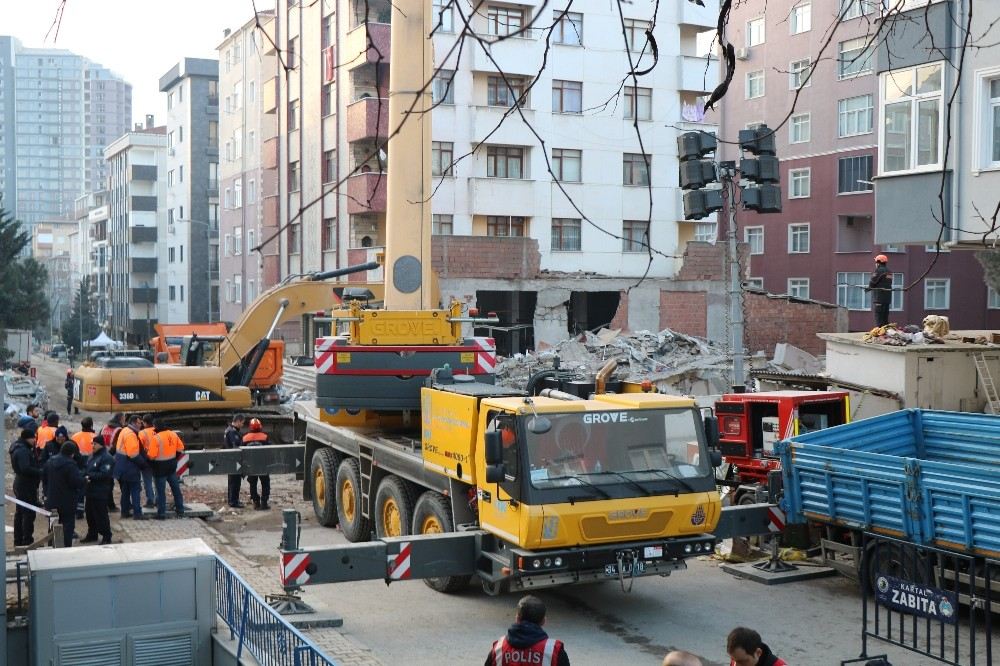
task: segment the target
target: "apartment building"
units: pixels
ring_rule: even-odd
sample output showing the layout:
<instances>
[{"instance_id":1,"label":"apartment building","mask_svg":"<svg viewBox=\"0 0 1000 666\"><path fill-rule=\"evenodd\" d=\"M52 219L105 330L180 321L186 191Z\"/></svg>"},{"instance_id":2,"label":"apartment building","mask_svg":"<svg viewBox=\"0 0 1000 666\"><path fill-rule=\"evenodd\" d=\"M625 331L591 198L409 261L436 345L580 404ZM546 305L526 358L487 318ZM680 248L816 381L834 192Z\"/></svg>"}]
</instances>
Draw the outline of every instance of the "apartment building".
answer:
<instances>
[{"instance_id":1,"label":"apartment building","mask_svg":"<svg viewBox=\"0 0 1000 666\"><path fill-rule=\"evenodd\" d=\"M885 53L875 54L881 41L878 31L884 4L870 0L782 0L769 3L766 16L762 7L748 2L735 7L730 22L738 48L736 76L722 107L722 132L725 139L736 139L739 130L763 123L776 129L777 154L781 161L782 213L765 215L738 214L739 237L749 245L748 285L779 294L831 302L848 308L852 331L871 328L871 294L865 290L876 253L886 253L895 280L890 320L918 324L927 313L949 314L953 327L975 328L986 326L986 289L981 268L968 254L942 252L935 261L937 235L927 231L931 210L925 205L918 216L913 199L898 190L896 177L886 178L883 135L886 79L881 66ZM911 62L915 54L935 51L908 42L891 49L893 64ZM936 198L938 189L928 182L941 175L929 175L922 164L924 194ZM907 21L907 39L923 31L921 22ZM945 285L951 285L963 295L952 304ZM738 159L736 147L726 144L722 155ZM922 220L923 233L912 233L912 220ZM927 113L927 104L911 117Z\"/></svg>"},{"instance_id":2,"label":"apartment building","mask_svg":"<svg viewBox=\"0 0 1000 666\"><path fill-rule=\"evenodd\" d=\"M167 98L165 184L166 232L159 242L164 254L161 275L166 298L163 302L163 321L171 323L192 323L213 322L219 320L219 109L218 60L185 58L160 78L159 89Z\"/></svg>"},{"instance_id":3,"label":"apartment building","mask_svg":"<svg viewBox=\"0 0 1000 666\"><path fill-rule=\"evenodd\" d=\"M654 33L659 49L659 64L635 83L626 79L630 56L640 71L654 60L645 36L654 5L643 0L623 6L628 42L608 25L620 25L616 5L582 0L560 19L561 10L529 3L488 3L471 19L474 30L490 39L520 33L485 50L467 41L460 59L453 47L460 34L458 9L435 2L434 63L442 68L430 85L434 101L432 150L434 254L443 299L458 298L499 313L504 324L524 331L507 349L557 341L574 332L610 323L616 315L628 327L654 329L661 325L659 282L676 275L685 243L705 228L681 222L675 138L679 130L705 126L699 98L718 84L717 61L699 56L698 35L717 23L718 3L677 3L661 10ZM386 180L393 168L408 168L407 159L380 148L387 133L388 89L393 7L387 0L305 3L278 1L274 37L282 56L277 75L266 87L265 109L278 117L278 137L264 145L264 161L278 164L275 197L281 223L277 260L282 276L370 261L386 239ZM628 307L620 295L643 275L651 292L635 291L644 307ZM534 87L528 85L548 49L548 63ZM381 280L379 270L353 279ZM651 264L644 244L656 247ZM531 128L547 139L543 148ZM541 12L534 27L521 32Z\"/></svg>"},{"instance_id":4,"label":"apartment building","mask_svg":"<svg viewBox=\"0 0 1000 666\"><path fill-rule=\"evenodd\" d=\"M76 239L72 252L74 273L82 278L88 276L95 319L102 328L108 329L110 308L108 280L108 230L109 210L107 190L100 190L79 197L75 204L77 226Z\"/></svg>"},{"instance_id":5,"label":"apartment building","mask_svg":"<svg viewBox=\"0 0 1000 666\"><path fill-rule=\"evenodd\" d=\"M276 135L276 115L263 113L263 92L265 83L274 78L277 59L274 54L265 55L262 46L267 40L257 27L258 19L265 30L271 30L274 12L261 12L258 17L231 31L227 29L225 38L218 47L220 104L219 113L219 186L221 203L219 239L220 291L220 311L222 320L233 322L239 319L246 306L268 287L276 282L276 275L265 284L262 253L253 251L260 240L265 211L263 193L266 179L272 182L277 179L274 166L266 170L262 167L261 144ZM267 226L274 229L277 219L270 219ZM273 208L268 212L276 218L277 211Z\"/></svg>"},{"instance_id":6,"label":"apartment building","mask_svg":"<svg viewBox=\"0 0 1000 666\"><path fill-rule=\"evenodd\" d=\"M28 227L50 219L72 219L75 199L86 192L101 189L106 176L103 155L104 148L128 129L131 122L131 85L100 65L64 49L26 48L16 38L0 35L0 190L7 208Z\"/></svg>"},{"instance_id":7,"label":"apartment building","mask_svg":"<svg viewBox=\"0 0 1000 666\"><path fill-rule=\"evenodd\" d=\"M109 171L106 237L100 239L95 227L95 241L106 243L107 315L101 322L113 338L132 344L146 344L152 335L153 327L167 311L164 293L169 285L163 252L169 249L163 239L167 236L166 182L163 177L167 162L167 127L153 125L153 116L147 116L147 125L125 134L113 142L105 151Z\"/></svg>"}]
</instances>

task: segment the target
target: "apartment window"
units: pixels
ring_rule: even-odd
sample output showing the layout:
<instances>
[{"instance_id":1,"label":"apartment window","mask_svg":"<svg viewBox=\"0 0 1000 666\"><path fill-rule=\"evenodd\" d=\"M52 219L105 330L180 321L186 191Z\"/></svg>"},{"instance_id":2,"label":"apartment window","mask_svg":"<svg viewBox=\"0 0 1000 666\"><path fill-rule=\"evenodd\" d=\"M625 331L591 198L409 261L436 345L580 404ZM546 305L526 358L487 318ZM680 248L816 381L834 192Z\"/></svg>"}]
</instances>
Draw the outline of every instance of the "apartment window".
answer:
<instances>
[{"instance_id":1,"label":"apartment window","mask_svg":"<svg viewBox=\"0 0 1000 666\"><path fill-rule=\"evenodd\" d=\"M208 121L208 137L210 142L217 144L218 140L218 121Z\"/></svg>"},{"instance_id":2,"label":"apartment window","mask_svg":"<svg viewBox=\"0 0 1000 666\"><path fill-rule=\"evenodd\" d=\"M234 208L242 208L242 183L238 180L233 183L233 204Z\"/></svg>"},{"instance_id":3,"label":"apartment window","mask_svg":"<svg viewBox=\"0 0 1000 666\"><path fill-rule=\"evenodd\" d=\"M247 94L248 102L252 103L256 101L256 86L254 81L250 81L248 84L248 89Z\"/></svg>"},{"instance_id":4,"label":"apartment window","mask_svg":"<svg viewBox=\"0 0 1000 666\"><path fill-rule=\"evenodd\" d=\"M242 303L242 275L235 275L234 278L233 290L234 292L233 297L233 301L238 304Z\"/></svg>"},{"instance_id":5,"label":"apartment window","mask_svg":"<svg viewBox=\"0 0 1000 666\"><path fill-rule=\"evenodd\" d=\"M871 14L875 11L877 4L880 0L840 0L840 14L843 20L847 20Z\"/></svg>"},{"instance_id":6,"label":"apartment window","mask_svg":"<svg viewBox=\"0 0 1000 666\"><path fill-rule=\"evenodd\" d=\"M525 235L526 225L526 218L518 216L487 216L487 235L492 236L515 237L521 237Z\"/></svg>"},{"instance_id":7,"label":"apartment window","mask_svg":"<svg viewBox=\"0 0 1000 666\"><path fill-rule=\"evenodd\" d=\"M325 49L333 44L335 36L335 15L333 14L323 17L321 27L321 48Z\"/></svg>"},{"instance_id":8,"label":"apartment window","mask_svg":"<svg viewBox=\"0 0 1000 666\"><path fill-rule=\"evenodd\" d=\"M565 45L579 46L582 45L583 18L583 13L571 12L567 12L556 10L555 14L558 18L553 30L553 43Z\"/></svg>"},{"instance_id":9,"label":"apartment window","mask_svg":"<svg viewBox=\"0 0 1000 666\"><path fill-rule=\"evenodd\" d=\"M237 82L233 84L232 101L232 105L233 111L239 110L240 106L240 90L241 82Z\"/></svg>"},{"instance_id":10,"label":"apartment window","mask_svg":"<svg viewBox=\"0 0 1000 666\"><path fill-rule=\"evenodd\" d=\"M694 240L698 242L715 242L718 238L718 230L717 223L713 222L696 222L695 227Z\"/></svg>"},{"instance_id":11,"label":"apartment window","mask_svg":"<svg viewBox=\"0 0 1000 666\"><path fill-rule=\"evenodd\" d=\"M794 61L790 63L789 74L789 81L790 89L794 90L811 85L811 60L807 58Z\"/></svg>"},{"instance_id":12,"label":"apartment window","mask_svg":"<svg viewBox=\"0 0 1000 666\"><path fill-rule=\"evenodd\" d=\"M860 37L839 43L839 52L838 63L839 75L840 79L851 78L872 72L872 63L874 51L868 43L867 37Z\"/></svg>"},{"instance_id":13,"label":"apartment window","mask_svg":"<svg viewBox=\"0 0 1000 666\"><path fill-rule=\"evenodd\" d=\"M184 168L183 165L179 165L178 168L178 182L182 184L184 180L183 176L184 172Z\"/></svg>"},{"instance_id":14,"label":"apartment window","mask_svg":"<svg viewBox=\"0 0 1000 666\"><path fill-rule=\"evenodd\" d=\"M1000 292L998 292L992 287L988 287L987 294L987 305L988 309L1000 309Z\"/></svg>"},{"instance_id":15,"label":"apartment window","mask_svg":"<svg viewBox=\"0 0 1000 666\"><path fill-rule=\"evenodd\" d=\"M789 198L806 198L810 197L811 191L811 168L793 169L789 171L790 189Z\"/></svg>"},{"instance_id":16,"label":"apartment window","mask_svg":"<svg viewBox=\"0 0 1000 666\"><path fill-rule=\"evenodd\" d=\"M434 75L432 89L432 101L436 104L443 104L454 105L454 71L441 69L438 73Z\"/></svg>"},{"instance_id":17,"label":"apartment window","mask_svg":"<svg viewBox=\"0 0 1000 666\"><path fill-rule=\"evenodd\" d=\"M232 243L232 234L224 234L223 252L223 256L227 257L231 256L233 252Z\"/></svg>"},{"instance_id":18,"label":"apartment window","mask_svg":"<svg viewBox=\"0 0 1000 666\"><path fill-rule=\"evenodd\" d=\"M168 250L168 263L174 263L175 259L175 248L173 247L169 247Z\"/></svg>"},{"instance_id":19,"label":"apartment window","mask_svg":"<svg viewBox=\"0 0 1000 666\"><path fill-rule=\"evenodd\" d=\"M791 143L802 143L809 142L811 138L811 114L808 113L791 116L789 124L789 131L790 135L789 139Z\"/></svg>"},{"instance_id":20,"label":"apartment window","mask_svg":"<svg viewBox=\"0 0 1000 666\"><path fill-rule=\"evenodd\" d=\"M232 281L227 279L225 282L225 295L227 303L232 303L233 301Z\"/></svg>"},{"instance_id":21,"label":"apartment window","mask_svg":"<svg viewBox=\"0 0 1000 666\"><path fill-rule=\"evenodd\" d=\"M453 222L453 215L449 214L432 214L432 234L437 235L451 235L454 233Z\"/></svg>"},{"instance_id":22,"label":"apartment window","mask_svg":"<svg viewBox=\"0 0 1000 666\"><path fill-rule=\"evenodd\" d=\"M646 220L623 220L622 247L622 252L642 252L646 251L649 241L649 222Z\"/></svg>"},{"instance_id":23,"label":"apartment window","mask_svg":"<svg viewBox=\"0 0 1000 666\"><path fill-rule=\"evenodd\" d=\"M980 88L985 91L986 102L983 106L985 112L982 135L988 148L981 150L986 158L978 160L981 165L1000 166L1000 76L993 75L989 77L981 77Z\"/></svg>"},{"instance_id":24,"label":"apartment window","mask_svg":"<svg viewBox=\"0 0 1000 666\"><path fill-rule=\"evenodd\" d=\"M746 99L753 99L763 97L765 93L765 74L763 70L746 73Z\"/></svg>"},{"instance_id":25,"label":"apartment window","mask_svg":"<svg viewBox=\"0 0 1000 666\"><path fill-rule=\"evenodd\" d=\"M625 19L625 25L626 41L629 51L636 52L640 52L648 49L647 44L646 31L651 29L651 25L650 21L631 19Z\"/></svg>"},{"instance_id":26,"label":"apartment window","mask_svg":"<svg viewBox=\"0 0 1000 666\"><path fill-rule=\"evenodd\" d=\"M184 140L184 131L183 126L179 126L181 127L178 127L178 143L182 143Z\"/></svg>"},{"instance_id":27,"label":"apartment window","mask_svg":"<svg viewBox=\"0 0 1000 666\"><path fill-rule=\"evenodd\" d=\"M242 227L237 227L234 229L233 240L233 255L238 256L242 255Z\"/></svg>"},{"instance_id":28,"label":"apartment window","mask_svg":"<svg viewBox=\"0 0 1000 666\"><path fill-rule=\"evenodd\" d=\"M255 280L251 279L247 281L247 303L253 303L256 297L256 293Z\"/></svg>"},{"instance_id":29,"label":"apartment window","mask_svg":"<svg viewBox=\"0 0 1000 666\"><path fill-rule=\"evenodd\" d=\"M507 75L506 82L502 76L488 76L487 85L487 105L509 107L517 103L520 107L525 105L525 94L526 78Z\"/></svg>"},{"instance_id":30,"label":"apartment window","mask_svg":"<svg viewBox=\"0 0 1000 666\"><path fill-rule=\"evenodd\" d=\"M638 111L638 120L651 120L651 104L652 88L625 86L625 119L636 119L636 111Z\"/></svg>"},{"instance_id":31,"label":"apartment window","mask_svg":"<svg viewBox=\"0 0 1000 666\"><path fill-rule=\"evenodd\" d=\"M173 131L168 132L167 136L168 142L167 140L168 149L172 149L175 144L175 135Z\"/></svg>"},{"instance_id":32,"label":"apartment window","mask_svg":"<svg viewBox=\"0 0 1000 666\"><path fill-rule=\"evenodd\" d=\"M171 301L175 301L176 295L176 288L174 285L170 285L168 289L169 299Z\"/></svg>"},{"instance_id":33,"label":"apartment window","mask_svg":"<svg viewBox=\"0 0 1000 666\"><path fill-rule=\"evenodd\" d=\"M788 253L793 254L806 253L810 253L810 226L807 222L800 224L790 224L788 227Z\"/></svg>"},{"instance_id":34,"label":"apartment window","mask_svg":"<svg viewBox=\"0 0 1000 666\"><path fill-rule=\"evenodd\" d=\"M247 242L246 244L248 252L254 251L256 247L255 242L255 232L252 228L247 231Z\"/></svg>"},{"instance_id":35,"label":"apartment window","mask_svg":"<svg viewBox=\"0 0 1000 666\"><path fill-rule=\"evenodd\" d=\"M453 33L454 29L453 6L450 0L433 0L433 8L435 19L432 28L438 32L445 33Z\"/></svg>"},{"instance_id":36,"label":"apartment window","mask_svg":"<svg viewBox=\"0 0 1000 666\"><path fill-rule=\"evenodd\" d=\"M555 179L562 182L581 182L582 151L573 149L560 149L554 148L552 151L552 169Z\"/></svg>"},{"instance_id":37,"label":"apartment window","mask_svg":"<svg viewBox=\"0 0 1000 666\"><path fill-rule=\"evenodd\" d=\"M296 68L296 57L298 41L297 37L288 40L288 44L285 56L285 63L288 68Z\"/></svg>"},{"instance_id":38,"label":"apartment window","mask_svg":"<svg viewBox=\"0 0 1000 666\"><path fill-rule=\"evenodd\" d=\"M252 204L256 203L257 196L256 189L256 183L254 179L249 179L247 186L247 203Z\"/></svg>"},{"instance_id":39,"label":"apartment window","mask_svg":"<svg viewBox=\"0 0 1000 666\"><path fill-rule=\"evenodd\" d=\"M325 151L323 155L322 178L324 183L329 183L336 180L336 151L332 149Z\"/></svg>"},{"instance_id":40,"label":"apartment window","mask_svg":"<svg viewBox=\"0 0 1000 666\"><path fill-rule=\"evenodd\" d=\"M623 158L623 185L646 186L650 185L649 168L649 163L651 158L648 155L624 153Z\"/></svg>"},{"instance_id":41,"label":"apartment window","mask_svg":"<svg viewBox=\"0 0 1000 666\"><path fill-rule=\"evenodd\" d=\"M795 6L792 8L789 19L790 25L790 31L792 35L803 33L811 30L811 3L807 2Z\"/></svg>"},{"instance_id":42,"label":"apartment window","mask_svg":"<svg viewBox=\"0 0 1000 666\"><path fill-rule=\"evenodd\" d=\"M890 311L901 311L903 308L903 301L904 293L903 289L905 284L904 274L899 272L893 272L892 277L892 297L890 307Z\"/></svg>"},{"instance_id":43,"label":"apartment window","mask_svg":"<svg viewBox=\"0 0 1000 666\"><path fill-rule=\"evenodd\" d=\"M331 115L334 111L334 97L335 93L334 82L323 84L321 92L321 115L324 117Z\"/></svg>"},{"instance_id":44,"label":"apartment window","mask_svg":"<svg viewBox=\"0 0 1000 666\"><path fill-rule=\"evenodd\" d=\"M228 210L233 208L232 201L232 192L230 188L225 188L224 193L224 208Z\"/></svg>"},{"instance_id":45,"label":"apartment window","mask_svg":"<svg viewBox=\"0 0 1000 666\"><path fill-rule=\"evenodd\" d=\"M298 255L301 251L301 223L297 223L289 224L288 231L288 248L289 254Z\"/></svg>"},{"instance_id":46,"label":"apartment window","mask_svg":"<svg viewBox=\"0 0 1000 666\"><path fill-rule=\"evenodd\" d=\"M950 306L950 279L926 279L924 293L924 310L947 310Z\"/></svg>"},{"instance_id":47,"label":"apartment window","mask_svg":"<svg viewBox=\"0 0 1000 666\"><path fill-rule=\"evenodd\" d=\"M179 290L179 299L182 303L184 300L184 285L180 285Z\"/></svg>"},{"instance_id":48,"label":"apartment window","mask_svg":"<svg viewBox=\"0 0 1000 666\"><path fill-rule=\"evenodd\" d=\"M810 278L789 278L787 290L788 295L794 298L806 299L810 298Z\"/></svg>"},{"instance_id":49,"label":"apartment window","mask_svg":"<svg viewBox=\"0 0 1000 666\"><path fill-rule=\"evenodd\" d=\"M935 64L899 70L886 74L883 79L881 100L884 133L880 146L883 163L883 172L892 172L940 166L941 154L940 148L942 132L942 64Z\"/></svg>"},{"instance_id":50,"label":"apartment window","mask_svg":"<svg viewBox=\"0 0 1000 666\"><path fill-rule=\"evenodd\" d=\"M336 226L337 222L335 217L329 217L323 219L323 250L328 251L336 250L337 241Z\"/></svg>"},{"instance_id":51,"label":"apartment window","mask_svg":"<svg viewBox=\"0 0 1000 666\"><path fill-rule=\"evenodd\" d=\"M171 91L171 93L168 93L167 102L167 106L168 110L172 110L174 103L174 95Z\"/></svg>"},{"instance_id":52,"label":"apartment window","mask_svg":"<svg viewBox=\"0 0 1000 666\"><path fill-rule=\"evenodd\" d=\"M558 80L553 80L552 87L552 111L555 113L582 113L582 82Z\"/></svg>"},{"instance_id":53,"label":"apartment window","mask_svg":"<svg viewBox=\"0 0 1000 666\"><path fill-rule=\"evenodd\" d=\"M863 272L837 272L837 304L850 310L869 310L871 306L871 295L867 288L871 273Z\"/></svg>"},{"instance_id":54,"label":"apartment window","mask_svg":"<svg viewBox=\"0 0 1000 666\"><path fill-rule=\"evenodd\" d=\"M581 219L571 218L553 218L551 229L551 251L573 251L577 252L581 250Z\"/></svg>"},{"instance_id":55,"label":"apartment window","mask_svg":"<svg viewBox=\"0 0 1000 666\"><path fill-rule=\"evenodd\" d=\"M168 186L173 186L175 181L174 170L168 170Z\"/></svg>"},{"instance_id":56,"label":"apartment window","mask_svg":"<svg viewBox=\"0 0 1000 666\"><path fill-rule=\"evenodd\" d=\"M293 131L298 129L298 122L299 100L293 100L288 102L287 109L288 107L288 117L287 121L288 131Z\"/></svg>"},{"instance_id":57,"label":"apartment window","mask_svg":"<svg viewBox=\"0 0 1000 666\"><path fill-rule=\"evenodd\" d=\"M442 142L434 141L432 144L432 176L438 177L443 176L453 176L453 142Z\"/></svg>"},{"instance_id":58,"label":"apartment window","mask_svg":"<svg viewBox=\"0 0 1000 666\"><path fill-rule=\"evenodd\" d=\"M519 147L497 146L487 146L487 177L494 178L510 178L519 179L523 177L524 149Z\"/></svg>"},{"instance_id":59,"label":"apartment window","mask_svg":"<svg viewBox=\"0 0 1000 666\"><path fill-rule=\"evenodd\" d=\"M487 30L489 35L498 36L505 36L517 33L521 30L524 24L525 14L524 9L519 8L490 5L487 8Z\"/></svg>"},{"instance_id":60,"label":"apartment window","mask_svg":"<svg viewBox=\"0 0 1000 666\"><path fill-rule=\"evenodd\" d=\"M840 138L864 134L872 132L873 122L873 96L870 94L838 100L838 135Z\"/></svg>"},{"instance_id":61,"label":"apartment window","mask_svg":"<svg viewBox=\"0 0 1000 666\"><path fill-rule=\"evenodd\" d=\"M744 242L749 245L749 250L751 255L764 255L764 226L752 226L750 227L744 227Z\"/></svg>"},{"instance_id":62,"label":"apartment window","mask_svg":"<svg viewBox=\"0 0 1000 666\"><path fill-rule=\"evenodd\" d=\"M862 192L870 192L874 189L871 183L873 160L872 155L864 155L838 159L838 194Z\"/></svg>"},{"instance_id":63,"label":"apartment window","mask_svg":"<svg viewBox=\"0 0 1000 666\"><path fill-rule=\"evenodd\" d=\"M289 163L289 191L300 191L300 178L299 161L294 161Z\"/></svg>"},{"instance_id":64,"label":"apartment window","mask_svg":"<svg viewBox=\"0 0 1000 666\"><path fill-rule=\"evenodd\" d=\"M208 104L218 106L218 80L209 80L208 83Z\"/></svg>"},{"instance_id":65,"label":"apartment window","mask_svg":"<svg viewBox=\"0 0 1000 666\"><path fill-rule=\"evenodd\" d=\"M765 42L765 21L764 17L760 17L747 22L746 41L746 46L751 47L756 46Z\"/></svg>"}]
</instances>

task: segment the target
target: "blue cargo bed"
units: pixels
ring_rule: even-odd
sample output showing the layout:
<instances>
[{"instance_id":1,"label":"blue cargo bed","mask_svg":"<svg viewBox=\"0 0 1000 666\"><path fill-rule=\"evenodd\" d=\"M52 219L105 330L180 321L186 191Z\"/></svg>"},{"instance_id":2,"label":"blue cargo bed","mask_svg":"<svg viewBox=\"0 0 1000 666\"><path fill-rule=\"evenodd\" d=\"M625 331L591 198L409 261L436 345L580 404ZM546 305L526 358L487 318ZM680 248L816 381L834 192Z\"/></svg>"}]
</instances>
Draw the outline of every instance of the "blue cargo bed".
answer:
<instances>
[{"instance_id":1,"label":"blue cargo bed","mask_svg":"<svg viewBox=\"0 0 1000 666\"><path fill-rule=\"evenodd\" d=\"M896 536L919 543L1000 558L1000 416L909 409L797 436L779 443L776 448L782 459L785 493L783 505L790 522L819 521Z\"/></svg>"}]
</instances>

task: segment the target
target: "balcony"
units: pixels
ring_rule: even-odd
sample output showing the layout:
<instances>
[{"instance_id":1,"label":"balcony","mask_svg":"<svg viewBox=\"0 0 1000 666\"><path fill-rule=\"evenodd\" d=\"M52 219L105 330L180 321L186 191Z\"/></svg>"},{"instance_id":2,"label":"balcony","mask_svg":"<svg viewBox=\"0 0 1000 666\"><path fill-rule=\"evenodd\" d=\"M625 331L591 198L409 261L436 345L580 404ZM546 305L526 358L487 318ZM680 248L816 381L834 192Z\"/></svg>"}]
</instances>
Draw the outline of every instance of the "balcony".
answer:
<instances>
[{"instance_id":1,"label":"balcony","mask_svg":"<svg viewBox=\"0 0 1000 666\"><path fill-rule=\"evenodd\" d=\"M382 98L368 97L348 105L346 127L347 141L352 142L386 136L388 131L388 99Z\"/></svg>"},{"instance_id":2,"label":"balcony","mask_svg":"<svg viewBox=\"0 0 1000 666\"><path fill-rule=\"evenodd\" d=\"M158 290L154 288L145 287L147 288L135 288L131 289L132 295L132 302L136 304L157 304Z\"/></svg>"},{"instance_id":3,"label":"balcony","mask_svg":"<svg viewBox=\"0 0 1000 666\"><path fill-rule=\"evenodd\" d=\"M512 179L475 177L468 179L469 209L481 215L503 215L532 217L538 214L534 194L533 181L528 179Z\"/></svg>"},{"instance_id":4,"label":"balcony","mask_svg":"<svg viewBox=\"0 0 1000 666\"><path fill-rule=\"evenodd\" d=\"M678 56L679 76L679 90L703 93L712 92L720 83L719 63L718 59L692 56Z\"/></svg>"},{"instance_id":5,"label":"balcony","mask_svg":"<svg viewBox=\"0 0 1000 666\"><path fill-rule=\"evenodd\" d=\"M386 204L387 174L371 172L351 176L347 181L347 194L348 198L347 209L349 214L360 214L374 212L386 212Z\"/></svg>"},{"instance_id":6,"label":"balcony","mask_svg":"<svg viewBox=\"0 0 1000 666\"><path fill-rule=\"evenodd\" d=\"M135 212L156 212L157 208L157 196L144 196L134 195L131 196L130 211Z\"/></svg>"},{"instance_id":7,"label":"balcony","mask_svg":"<svg viewBox=\"0 0 1000 666\"><path fill-rule=\"evenodd\" d=\"M474 48L471 58L472 62L471 67L474 72L498 73L498 66L507 74L531 76L537 73L537 63L542 54L544 46L544 40L529 38L525 36L518 36L490 45L488 55L483 48ZM534 31L528 31L527 35Z\"/></svg>"},{"instance_id":8,"label":"balcony","mask_svg":"<svg viewBox=\"0 0 1000 666\"><path fill-rule=\"evenodd\" d=\"M504 120L504 116L511 108L506 106L485 106L481 105L473 107L472 113L473 119L473 137L489 137L489 144L496 145L524 145L526 137L525 128L520 118L522 112L527 123L533 123L535 110L523 106L520 113L515 110ZM553 116L553 121L563 123L567 121L572 124L574 118L583 118L583 116L559 115L558 120ZM532 100L527 100L529 107ZM577 125L569 124L570 128ZM481 149L484 155L486 149Z\"/></svg>"},{"instance_id":9,"label":"balcony","mask_svg":"<svg viewBox=\"0 0 1000 666\"><path fill-rule=\"evenodd\" d=\"M157 181L157 167L154 165L140 165L134 164L132 168L131 180L136 181Z\"/></svg>"},{"instance_id":10,"label":"balcony","mask_svg":"<svg viewBox=\"0 0 1000 666\"><path fill-rule=\"evenodd\" d=\"M345 65L350 71L366 64L379 62L381 53L381 62L387 66L390 61L390 38L391 26L387 23L369 23L360 25L347 33L344 53L352 54L350 62ZM360 58L356 54L366 53L365 58ZM367 42L370 35L371 45Z\"/></svg>"},{"instance_id":11,"label":"balcony","mask_svg":"<svg viewBox=\"0 0 1000 666\"><path fill-rule=\"evenodd\" d=\"M704 7L691 2L680 2L676 3L677 9L677 24L681 26L690 26L707 29L716 27L718 22L719 14L719 4L718 0L707 0Z\"/></svg>"},{"instance_id":12,"label":"balcony","mask_svg":"<svg viewBox=\"0 0 1000 666\"><path fill-rule=\"evenodd\" d=\"M141 227L137 226L130 228L130 242L135 243L157 243L157 227Z\"/></svg>"},{"instance_id":13,"label":"balcony","mask_svg":"<svg viewBox=\"0 0 1000 666\"><path fill-rule=\"evenodd\" d=\"M157 258L141 258L133 257L131 260L131 273L154 274L157 272Z\"/></svg>"},{"instance_id":14,"label":"balcony","mask_svg":"<svg viewBox=\"0 0 1000 666\"><path fill-rule=\"evenodd\" d=\"M264 82L261 87L261 99L262 111L267 114L274 114L277 110L277 94L279 83L279 79L275 76Z\"/></svg>"}]
</instances>

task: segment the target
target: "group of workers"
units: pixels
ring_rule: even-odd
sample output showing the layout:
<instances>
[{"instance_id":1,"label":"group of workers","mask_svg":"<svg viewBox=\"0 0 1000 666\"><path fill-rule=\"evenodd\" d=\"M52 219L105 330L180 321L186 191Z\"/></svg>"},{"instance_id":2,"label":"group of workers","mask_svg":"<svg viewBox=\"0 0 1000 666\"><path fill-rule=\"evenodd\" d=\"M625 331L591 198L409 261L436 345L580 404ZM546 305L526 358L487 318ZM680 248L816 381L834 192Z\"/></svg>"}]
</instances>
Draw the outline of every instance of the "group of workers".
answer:
<instances>
[{"instance_id":1,"label":"group of workers","mask_svg":"<svg viewBox=\"0 0 1000 666\"><path fill-rule=\"evenodd\" d=\"M485 666L507 666L515 664L537 664L543 666L569 666L570 662L563 642L550 638L543 628L546 617L546 608L544 602L536 596L528 595L521 598L516 608L515 621L501 638L493 642L485 661ZM737 627L730 632L727 638L726 650L732 666L786 666L786 662L775 655L762 640L758 632L747 627ZM692 653L676 650L666 654L661 666L702 666L702 661Z\"/></svg>"},{"instance_id":2,"label":"group of workers","mask_svg":"<svg viewBox=\"0 0 1000 666\"><path fill-rule=\"evenodd\" d=\"M121 493L121 514L123 518L144 519L141 492L145 484L147 508L156 508L156 519L166 519L166 486L171 488L176 515L184 516L184 501L176 471L176 459L185 447L180 436L149 414L143 416L116 414L100 433L95 432L92 417L82 418L80 431L71 436L55 411L41 414L37 405L31 405L17 423L20 433L9 449L14 475L14 493L17 501L14 524L14 546L30 546L34 541L35 506L56 512L63 529L63 545L70 548L75 537L75 523L78 518L86 518L87 533L79 542L108 544L112 541L109 511L116 508L113 497L113 484L117 480ZM38 494L40 484L42 489L42 499Z\"/></svg>"}]
</instances>

